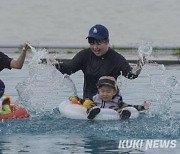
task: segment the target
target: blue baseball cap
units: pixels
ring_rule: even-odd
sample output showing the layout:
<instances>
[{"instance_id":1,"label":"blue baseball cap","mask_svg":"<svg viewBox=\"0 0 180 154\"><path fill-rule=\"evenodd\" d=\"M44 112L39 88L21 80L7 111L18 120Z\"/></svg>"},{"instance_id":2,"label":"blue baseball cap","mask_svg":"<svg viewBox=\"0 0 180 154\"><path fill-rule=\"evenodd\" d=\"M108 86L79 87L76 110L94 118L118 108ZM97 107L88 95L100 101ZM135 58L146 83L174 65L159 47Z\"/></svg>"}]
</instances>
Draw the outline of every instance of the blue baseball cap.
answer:
<instances>
[{"instance_id":1,"label":"blue baseball cap","mask_svg":"<svg viewBox=\"0 0 180 154\"><path fill-rule=\"evenodd\" d=\"M5 87L4 83L1 79L0 81L0 96L1 98L4 93L5 89Z\"/></svg>"},{"instance_id":2,"label":"blue baseball cap","mask_svg":"<svg viewBox=\"0 0 180 154\"><path fill-rule=\"evenodd\" d=\"M94 26L89 30L89 34L86 38L86 39L90 37L94 38L98 40L102 40L108 38L109 38L109 34L108 30L105 26L98 24Z\"/></svg>"}]
</instances>

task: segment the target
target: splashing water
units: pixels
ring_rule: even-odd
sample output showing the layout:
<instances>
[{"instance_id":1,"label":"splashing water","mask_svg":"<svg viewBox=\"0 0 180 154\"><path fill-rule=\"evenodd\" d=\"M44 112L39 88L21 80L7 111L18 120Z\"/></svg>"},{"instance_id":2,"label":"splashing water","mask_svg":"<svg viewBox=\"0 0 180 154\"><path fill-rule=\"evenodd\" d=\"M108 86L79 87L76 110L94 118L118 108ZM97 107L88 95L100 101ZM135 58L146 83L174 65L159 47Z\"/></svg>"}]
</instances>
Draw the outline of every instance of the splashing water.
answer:
<instances>
[{"instance_id":1,"label":"splashing water","mask_svg":"<svg viewBox=\"0 0 180 154\"><path fill-rule=\"evenodd\" d=\"M138 48L138 53L139 57L141 60L142 61L143 61L143 57L145 57L147 61L149 61L153 50L152 49L152 42L148 41L141 41L141 42Z\"/></svg>"},{"instance_id":2,"label":"splashing water","mask_svg":"<svg viewBox=\"0 0 180 154\"><path fill-rule=\"evenodd\" d=\"M141 114L139 118L132 121L127 122L117 121L94 121L74 120L65 118L60 115L57 108L51 112L46 112L53 108L58 106L61 101L61 96L64 100L64 95L69 95L69 90L64 91L63 87L64 81L68 82L68 79L63 79L63 75L60 73L48 62L48 64L38 64L40 55L38 55L40 51L39 51L34 54L33 60L37 62L30 61L28 68L33 68L30 70L28 69L29 73L28 78L24 82L20 83L18 88L19 92L23 99L27 99L27 102L22 102L28 107L24 107L29 111L31 108L31 117L27 119L13 120L8 121L1 123L0 128L0 133L2 137L5 134L17 136L21 134L26 134L28 138L32 136L34 137L34 134L46 134L49 136L45 139L49 139L53 133L56 137L59 134L64 134L68 136L75 134L86 137L93 136L92 144L84 143L88 146L94 146L94 141L97 142L97 140L102 139L101 143L105 143L104 139L116 141L119 142L119 139L124 138L126 139L131 138L150 139L148 138L157 139L174 139L179 138L179 114L176 115L176 120L170 117L169 119L167 115L168 120L163 120L166 118L162 118L158 112L155 116L151 117ZM147 97L146 88L152 88L155 94L157 99L162 89L160 85L165 85L165 87L172 87L173 90L177 84L176 77L169 74L168 75L163 65L153 64L145 64L142 73L138 78L134 80L130 80L126 79L126 83L131 85L127 89L130 96L132 102L138 100L138 98L142 96ZM152 103L152 105L159 104L159 100L155 99ZM158 84L158 82L156 79L160 80L161 77L162 81ZM133 86L134 82L138 84L137 87ZM2 140L2 143L8 143L6 140ZM45 54L42 51L42 55L47 58ZM139 87L143 91L142 94L139 90ZM150 97L154 97L151 92ZM159 106L159 111L163 110ZM153 115L156 110L152 110ZM74 144L70 144L74 149ZM56 99L57 104L53 103ZM82 82L80 78L79 80L80 84ZM142 89L141 85L145 84ZM63 147L64 149L64 142L62 142ZM133 92L135 97L132 97ZM151 82L149 79L151 76ZM29 151L29 148L25 149ZM56 141L59 143L59 140Z\"/></svg>"},{"instance_id":3,"label":"splashing water","mask_svg":"<svg viewBox=\"0 0 180 154\"><path fill-rule=\"evenodd\" d=\"M174 113L172 109L172 105L173 93L177 85L177 80L175 76L171 74L168 74L168 73L165 68L164 65L160 65L156 63L153 63L146 65L145 69L146 69L145 71L147 75L150 80L150 83L153 89L156 96L156 97L153 103L152 101L152 105L153 107L151 108L149 113L154 115L158 115L163 120L171 119L176 116L174 114Z\"/></svg>"},{"instance_id":4,"label":"splashing water","mask_svg":"<svg viewBox=\"0 0 180 154\"><path fill-rule=\"evenodd\" d=\"M36 49L30 46L34 51L33 56L28 65L29 75L25 80L17 85L16 88L18 92L19 96L18 101L20 101L22 105L29 109L31 112L35 111L37 115L37 113L46 112L53 109L57 106L55 103L57 100L61 100L64 96L62 96L62 91L67 91L63 89L65 88L67 89L67 87L72 89L73 93L77 93L74 88L75 86L73 82L70 78L70 77L66 76L66 82L63 81L65 81L64 77L52 64L50 60L50 56L48 54L47 50L43 49L40 49L36 51ZM43 64L40 59L46 59L48 63L44 64Z\"/></svg>"},{"instance_id":5,"label":"splashing water","mask_svg":"<svg viewBox=\"0 0 180 154\"><path fill-rule=\"evenodd\" d=\"M160 65L154 62L154 63L149 64L148 62L143 68L150 80L151 85L153 88L156 95L156 100L154 104L155 104L156 108L151 111L152 112L159 115L164 119L165 119L169 118L173 116L173 114L171 110L173 93L174 89L177 84L177 81L175 76L167 74L164 65ZM149 61L151 57L152 49L152 42L148 41L142 41L138 49L138 53L141 60L143 60L144 55L146 59L148 61Z\"/></svg>"},{"instance_id":6,"label":"splashing water","mask_svg":"<svg viewBox=\"0 0 180 154\"><path fill-rule=\"evenodd\" d=\"M143 64L147 63L151 58L152 50L153 52L152 47L152 42L148 41L141 41L139 44L138 50L137 51L139 59L142 63ZM125 90L127 86L127 80L123 80L122 77L122 76L121 74L118 78L118 81L117 82L119 87L123 90ZM146 61L143 60L146 59Z\"/></svg>"},{"instance_id":7,"label":"splashing water","mask_svg":"<svg viewBox=\"0 0 180 154\"><path fill-rule=\"evenodd\" d=\"M73 96L78 96L77 93L77 89L75 84L72 79L71 79L69 75L65 74L63 76L63 83L67 83L65 84L72 88L73 92Z\"/></svg>"},{"instance_id":8,"label":"splashing water","mask_svg":"<svg viewBox=\"0 0 180 154\"><path fill-rule=\"evenodd\" d=\"M164 65L157 64L156 62L147 63L143 66L142 71L140 75L136 80L144 80L142 82L145 84L149 85L147 88L147 90L145 89L141 92L143 97L143 95L146 97L145 100L149 100L150 104L151 102L151 106L150 108L147 112L149 117L153 117L156 116L160 117L163 121L169 119L171 119L171 122L173 121L172 119L176 117L175 116L174 113L172 109L173 97L173 93L178 83L176 78L173 74L169 74L166 70ZM142 58L144 55L149 62L151 55L152 51L152 47L150 42L142 42L138 49L139 56ZM126 87L131 86L137 84L133 82L136 81L134 80L130 81L121 76L117 79L119 80L118 84L123 95L129 97L126 93L130 94L129 93L135 92L132 90L132 92L128 90L127 93L126 91ZM149 92L150 92L152 98L146 99L148 98L148 91ZM136 103L138 98L135 94L134 96L136 100L135 101Z\"/></svg>"}]
</instances>

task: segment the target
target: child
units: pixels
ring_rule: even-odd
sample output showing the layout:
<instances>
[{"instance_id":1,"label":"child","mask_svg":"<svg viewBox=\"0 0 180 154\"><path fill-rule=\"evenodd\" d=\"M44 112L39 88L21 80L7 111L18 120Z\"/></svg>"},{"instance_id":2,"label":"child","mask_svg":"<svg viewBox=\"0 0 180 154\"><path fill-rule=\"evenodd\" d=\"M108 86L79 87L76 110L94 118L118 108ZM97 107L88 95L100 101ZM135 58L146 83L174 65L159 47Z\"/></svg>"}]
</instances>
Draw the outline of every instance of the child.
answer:
<instances>
[{"instance_id":1,"label":"child","mask_svg":"<svg viewBox=\"0 0 180 154\"><path fill-rule=\"evenodd\" d=\"M104 76L100 78L97 85L99 93L94 96L93 99L93 103L88 107L87 112L88 116L86 117L89 119L94 119L96 115L100 112L101 108L108 108L113 109L119 113L120 117L120 119L124 120L129 118L131 115L130 111L124 108L127 107L133 107L140 111L149 109L149 103L145 101L142 105L131 105L127 104L122 101L122 97L118 94L118 89L116 81L114 77L108 76Z\"/></svg>"},{"instance_id":2,"label":"child","mask_svg":"<svg viewBox=\"0 0 180 154\"><path fill-rule=\"evenodd\" d=\"M11 113L10 104L10 98L6 95L4 94L5 88L4 82L1 80L0 81L0 101L1 99L0 106L0 115Z\"/></svg>"}]
</instances>

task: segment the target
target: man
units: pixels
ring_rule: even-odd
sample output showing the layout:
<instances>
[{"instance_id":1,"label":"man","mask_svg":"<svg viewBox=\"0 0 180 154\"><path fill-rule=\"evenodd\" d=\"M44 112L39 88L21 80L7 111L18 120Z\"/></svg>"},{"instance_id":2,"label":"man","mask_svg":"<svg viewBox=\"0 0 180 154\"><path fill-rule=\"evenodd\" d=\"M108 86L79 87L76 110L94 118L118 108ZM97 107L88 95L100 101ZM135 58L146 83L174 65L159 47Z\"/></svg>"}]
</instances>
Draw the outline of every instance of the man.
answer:
<instances>
[{"instance_id":1,"label":"man","mask_svg":"<svg viewBox=\"0 0 180 154\"><path fill-rule=\"evenodd\" d=\"M132 79L137 78L140 72L141 68L139 64L132 68L131 67L123 56L115 51L109 47L109 33L107 28L102 25L97 25L93 26L89 31L89 33L87 37L90 47L81 51L75 55L69 63L62 62L55 64L56 68L62 73L72 74L80 70L84 73L84 80L83 95L83 99L88 98L92 99L92 97L98 92L96 84L101 76L112 76L117 80L118 75L122 75L130 79Z\"/></svg>"}]
</instances>

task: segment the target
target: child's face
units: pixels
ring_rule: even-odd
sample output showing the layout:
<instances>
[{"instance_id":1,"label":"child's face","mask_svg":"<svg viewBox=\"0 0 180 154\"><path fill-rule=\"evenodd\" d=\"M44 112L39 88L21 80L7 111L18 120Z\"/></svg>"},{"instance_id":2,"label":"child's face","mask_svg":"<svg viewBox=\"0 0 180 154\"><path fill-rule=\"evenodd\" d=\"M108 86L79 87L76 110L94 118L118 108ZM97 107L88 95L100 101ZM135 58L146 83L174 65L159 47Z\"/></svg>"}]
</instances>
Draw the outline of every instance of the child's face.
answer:
<instances>
[{"instance_id":1,"label":"child's face","mask_svg":"<svg viewBox=\"0 0 180 154\"><path fill-rule=\"evenodd\" d=\"M99 93L100 96L103 101L110 101L116 93L115 89L111 88L113 87L107 86L103 86L98 89Z\"/></svg>"}]
</instances>

